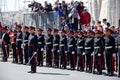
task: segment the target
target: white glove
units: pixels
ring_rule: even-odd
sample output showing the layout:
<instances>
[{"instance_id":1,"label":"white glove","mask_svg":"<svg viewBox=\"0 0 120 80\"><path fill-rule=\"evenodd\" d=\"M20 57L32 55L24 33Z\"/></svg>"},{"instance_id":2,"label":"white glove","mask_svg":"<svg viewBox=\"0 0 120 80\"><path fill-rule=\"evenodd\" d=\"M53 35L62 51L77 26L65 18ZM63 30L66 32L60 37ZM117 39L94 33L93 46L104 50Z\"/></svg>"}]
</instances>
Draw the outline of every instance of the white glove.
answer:
<instances>
[{"instance_id":1,"label":"white glove","mask_svg":"<svg viewBox=\"0 0 120 80\"><path fill-rule=\"evenodd\" d=\"M73 54L75 54L74 50L72 53Z\"/></svg>"},{"instance_id":2,"label":"white glove","mask_svg":"<svg viewBox=\"0 0 120 80\"><path fill-rule=\"evenodd\" d=\"M38 54L36 53L38 52L34 52L34 55Z\"/></svg>"},{"instance_id":3,"label":"white glove","mask_svg":"<svg viewBox=\"0 0 120 80\"><path fill-rule=\"evenodd\" d=\"M44 51L43 47L42 49L41 47L41 51Z\"/></svg>"},{"instance_id":4,"label":"white glove","mask_svg":"<svg viewBox=\"0 0 120 80\"><path fill-rule=\"evenodd\" d=\"M7 47L7 45L4 46Z\"/></svg>"},{"instance_id":5,"label":"white glove","mask_svg":"<svg viewBox=\"0 0 120 80\"><path fill-rule=\"evenodd\" d=\"M67 53L67 51L64 52Z\"/></svg>"},{"instance_id":6,"label":"white glove","mask_svg":"<svg viewBox=\"0 0 120 80\"><path fill-rule=\"evenodd\" d=\"M92 57L94 55L94 51L91 55Z\"/></svg>"},{"instance_id":7,"label":"white glove","mask_svg":"<svg viewBox=\"0 0 120 80\"><path fill-rule=\"evenodd\" d=\"M52 51L53 53L53 48Z\"/></svg>"},{"instance_id":8,"label":"white glove","mask_svg":"<svg viewBox=\"0 0 120 80\"><path fill-rule=\"evenodd\" d=\"M113 57L117 56L115 55L117 54L113 53Z\"/></svg>"},{"instance_id":9,"label":"white glove","mask_svg":"<svg viewBox=\"0 0 120 80\"><path fill-rule=\"evenodd\" d=\"M83 52L83 55L85 55L85 52Z\"/></svg>"},{"instance_id":10,"label":"white glove","mask_svg":"<svg viewBox=\"0 0 120 80\"><path fill-rule=\"evenodd\" d=\"M59 52L59 50L56 51Z\"/></svg>"},{"instance_id":11,"label":"white glove","mask_svg":"<svg viewBox=\"0 0 120 80\"><path fill-rule=\"evenodd\" d=\"M101 56L100 52L99 54L98 52L98 56Z\"/></svg>"}]
</instances>

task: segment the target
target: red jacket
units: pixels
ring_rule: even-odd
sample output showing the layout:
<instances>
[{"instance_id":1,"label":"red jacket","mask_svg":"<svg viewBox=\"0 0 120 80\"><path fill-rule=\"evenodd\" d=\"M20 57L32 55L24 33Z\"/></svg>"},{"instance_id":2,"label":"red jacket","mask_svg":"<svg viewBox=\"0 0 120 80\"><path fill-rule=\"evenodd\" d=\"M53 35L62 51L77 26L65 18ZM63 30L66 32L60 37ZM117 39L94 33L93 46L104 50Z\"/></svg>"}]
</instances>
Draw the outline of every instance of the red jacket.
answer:
<instances>
[{"instance_id":1,"label":"red jacket","mask_svg":"<svg viewBox=\"0 0 120 80\"><path fill-rule=\"evenodd\" d=\"M83 25L84 24L89 24L91 21L91 17L89 13L90 12L85 11L82 11L81 15L80 13L80 22L79 23Z\"/></svg>"},{"instance_id":2,"label":"red jacket","mask_svg":"<svg viewBox=\"0 0 120 80\"><path fill-rule=\"evenodd\" d=\"M2 25L0 21L0 32L2 29Z\"/></svg>"}]
</instances>

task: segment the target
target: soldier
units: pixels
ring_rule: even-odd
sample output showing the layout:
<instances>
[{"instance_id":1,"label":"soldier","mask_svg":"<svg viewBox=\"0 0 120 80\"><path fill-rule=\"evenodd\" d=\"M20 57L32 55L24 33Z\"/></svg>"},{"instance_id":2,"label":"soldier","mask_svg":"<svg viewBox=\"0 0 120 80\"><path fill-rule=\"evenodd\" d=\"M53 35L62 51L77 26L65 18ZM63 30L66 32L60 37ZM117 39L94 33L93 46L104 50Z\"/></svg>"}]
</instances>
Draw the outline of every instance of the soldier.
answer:
<instances>
[{"instance_id":1,"label":"soldier","mask_svg":"<svg viewBox=\"0 0 120 80\"><path fill-rule=\"evenodd\" d=\"M120 77L120 28L118 31L119 36L118 34L117 40L118 52L117 57L118 55L118 77Z\"/></svg>"},{"instance_id":2,"label":"soldier","mask_svg":"<svg viewBox=\"0 0 120 80\"><path fill-rule=\"evenodd\" d=\"M78 32L80 31L76 30L74 32L75 43L76 45L77 44L78 36ZM77 63L77 46L75 45L75 66Z\"/></svg>"},{"instance_id":3,"label":"soldier","mask_svg":"<svg viewBox=\"0 0 120 80\"><path fill-rule=\"evenodd\" d=\"M66 69L67 61L67 55L66 57L67 53L67 42L66 31L64 30L61 31L60 45L60 56L61 58L60 63L60 67L64 68L65 69Z\"/></svg>"},{"instance_id":4,"label":"soldier","mask_svg":"<svg viewBox=\"0 0 120 80\"><path fill-rule=\"evenodd\" d=\"M74 32L73 34L73 31L69 31L68 35L69 33L68 37L69 35L68 42L68 54L70 57L69 56L70 60L69 58L70 64L71 71L72 70L74 70L76 65L75 50L76 42L75 43L75 38L73 36Z\"/></svg>"},{"instance_id":5,"label":"soldier","mask_svg":"<svg viewBox=\"0 0 120 80\"><path fill-rule=\"evenodd\" d=\"M57 67L58 69L59 65L59 47L60 37L58 33L60 31L58 29L54 29L54 35L53 44L53 48L54 60L54 67Z\"/></svg>"},{"instance_id":6,"label":"soldier","mask_svg":"<svg viewBox=\"0 0 120 80\"><path fill-rule=\"evenodd\" d=\"M91 56L94 50L94 37L93 39L94 32L90 30L87 32L87 36L88 36L85 41L85 47L86 61L86 72L90 72L91 74L92 70L92 57Z\"/></svg>"},{"instance_id":7,"label":"soldier","mask_svg":"<svg viewBox=\"0 0 120 80\"><path fill-rule=\"evenodd\" d=\"M114 67L113 54L115 51L115 41L114 37L112 37L113 30L112 32L112 30L107 28L106 30L106 34L104 38L105 40L105 50L106 62L107 70L107 74L105 75L113 76L114 71Z\"/></svg>"},{"instance_id":8,"label":"soldier","mask_svg":"<svg viewBox=\"0 0 120 80\"><path fill-rule=\"evenodd\" d=\"M24 32L23 43L24 51L25 64L24 62L25 66L28 62L29 57L28 48L28 39L30 34L29 31L29 27L25 26L24 25L24 30L23 28Z\"/></svg>"},{"instance_id":9,"label":"soldier","mask_svg":"<svg viewBox=\"0 0 120 80\"><path fill-rule=\"evenodd\" d=\"M10 38L8 33L7 32L8 30L6 26L5 26L2 31L3 31L2 40L2 45L3 57L3 61L5 61L6 62L9 56L9 50Z\"/></svg>"},{"instance_id":10,"label":"soldier","mask_svg":"<svg viewBox=\"0 0 120 80\"><path fill-rule=\"evenodd\" d=\"M83 71L84 71L84 60L85 62L84 57L84 53L83 55L84 49L84 45L85 41L84 38L84 34L81 30L78 35L79 39L78 37L77 44L77 70L80 71L78 70Z\"/></svg>"},{"instance_id":11,"label":"soldier","mask_svg":"<svg viewBox=\"0 0 120 80\"><path fill-rule=\"evenodd\" d=\"M97 71L98 73L97 74L102 74L102 54L104 50L104 42L101 36L102 35L102 32L98 30L95 32L95 38L94 38L94 57L93 57L93 71L94 71L94 67L96 66L97 67ZM96 62L94 63L94 62ZM95 63L97 63L95 64ZM94 73L94 72L93 72Z\"/></svg>"},{"instance_id":12,"label":"soldier","mask_svg":"<svg viewBox=\"0 0 120 80\"><path fill-rule=\"evenodd\" d=\"M46 45L46 66L51 67L52 67L52 54L53 42L53 35L51 34L52 30L53 29L49 28L48 27L47 32Z\"/></svg>"},{"instance_id":13,"label":"soldier","mask_svg":"<svg viewBox=\"0 0 120 80\"><path fill-rule=\"evenodd\" d=\"M18 53L20 64L23 64L23 58L22 45L23 35L22 30L21 32L22 26L21 25L17 25L17 31L18 31L16 40L16 44Z\"/></svg>"},{"instance_id":14,"label":"soldier","mask_svg":"<svg viewBox=\"0 0 120 80\"><path fill-rule=\"evenodd\" d=\"M36 68L37 62L36 58L37 50L37 36L35 34L35 27L30 26L30 34L28 40L28 50L30 55L30 59L28 63L30 62L31 66L31 71L27 72L30 73L36 73Z\"/></svg>"},{"instance_id":15,"label":"soldier","mask_svg":"<svg viewBox=\"0 0 120 80\"><path fill-rule=\"evenodd\" d=\"M13 34L14 34L12 38L12 43L11 41L13 53L13 63L18 63L18 55L16 49L16 42L17 34L17 30L14 30Z\"/></svg>"},{"instance_id":16,"label":"soldier","mask_svg":"<svg viewBox=\"0 0 120 80\"><path fill-rule=\"evenodd\" d=\"M44 58L44 49L45 41L43 33L42 35L43 30L42 29L38 29L38 37L37 35L38 41L38 53L37 58L38 64L36 65L40 66L43 66Z\"/></svg>"}]
</instances>

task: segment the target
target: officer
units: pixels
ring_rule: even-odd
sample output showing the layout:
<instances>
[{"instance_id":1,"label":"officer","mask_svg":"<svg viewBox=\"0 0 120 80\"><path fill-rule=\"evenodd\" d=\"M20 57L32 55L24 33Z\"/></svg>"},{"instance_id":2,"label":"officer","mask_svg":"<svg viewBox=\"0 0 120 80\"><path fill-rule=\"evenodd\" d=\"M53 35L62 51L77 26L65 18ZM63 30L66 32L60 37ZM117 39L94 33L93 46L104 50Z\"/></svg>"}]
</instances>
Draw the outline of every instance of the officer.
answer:
<instances>
[{"instance_id":1,"label":"officer","mask_svg":"<svg viewBox=\"0 0 120 80\"><path fill-rule=\"evenodd\" d=\"M23 30L24 30L23 45L24 49L24 53L25 63L24 62L25 66L27 64L29 59L28 46L28 39L30 34L29 31L29 27L28 26L24 26Z\"/></svg>"},{"instance_id":2,"label":"officer","mask_svg":"<svg viewBox=\"0 0 120 80\"><path fill-rule=\"evenodd\" d=\"M58 29L54 29L54 33L53 46L53 50L54 62L54 66L55 68L59 68L59 47L60 37L58 33L60 31Z\"/></svg>"},{"instance_id":3,"label":"officer","mask_svg":"<svg viewBox=\"0 0 120 80\"><path fill-rule=\"evenodd\" d=\"M76 44L75 39L73 36L74 32L73 31L69 31L68 35L69 33L68 37L69 35L68 42L68 53L70 60L69 58L70 64L71 71L72 70L74 70L76 66L76 62L75 53L75 48Z\"/></svg>"},{"instance_id":4,"label":"officer","mask_svg":"<svg viewBox=\"0 0 120 80\"><path fill-rule=\"evenodd\" d=\"M85 41L85 47L86 61L86 72L90 72L91 74L92 70L92 57L91 56L94 50L94 37L93 39L94 32L92 30L88 30L87 35L88 36Z\"/></svg>"},{"instance_id":5,"label":"officer","mask_svg":"<svg viewBox=\"0 0 120 80\"><path fill-rule=\"evenodd\" d=\"M93 72L94 70L95 65L97 67L97 74L102 74L102 54L104 50L104 43L102 37L101 38L102 32L98 30L96 31L95 32L94 45L94 52L93 63ZM97 63L95 64L94 63L95 61Z\"/></svg>"},{"instance_id":6,"label":"officer","mask_svg":"<svg viewBox=\"0 0 120 80\"><path fill-rule=\"evenodd\" d=\"M35 27L31 26L30 27L30 32L29 30L30 34L28 40L28 51L30 55L30 59L28 63L30 62L31 66L31 71L27 72L30 73L36 73L36 68L37 62L36 58L37 50L37 36L35 34Z\"/></svg>"},{"instance_id":7,"label":"officer","mask_svg":"<svg viewBox=\"0 0 120 80\"><path fill-rule=\"evenodd\" d=\"M66 31L64 30L61 31L60 44L60 67L66 69L67 61L67 40Z\"/></svg>"},{"instance_id":8,"label":"officer","mask_svg":"<svg viewBox=\"0 0 120 80\"><path fill-rule=\"evenodd\" d=\"M118 31L119 36L118 34L117 40L118 52L117 54L118 58L118 77L120 77L120 28Z\"/></svg>"},{"instance_id":9,"label":"officer","mask_svg":"<svg viewBox=\"0 0 120 80\"><path fill-rule=\"evenodd\" d=\"M13 53L13 63L18 63L18 55L16 49L16 42L17 34L17 30L14 30L13 32L12 43L11 41Z\"/></svg>"},{"instance_id":10,"label":"officer","mask_svg":"<svg viewBox=\"0 0 120 80\"><path fill-rule=\"evenodd\" d=\"M106 31L105 38L104 36L105 42L105 50L106 62L107 70L107 74L105 75L113 76L114 68L113 54L115 51L115 40L113 36L112 35L113 31L112 30L107 28Z\"/></svg>"},{"instance_id":11,"label":"officer","mask_svg":"<svg viewBox=\"0 0 120 80\"><path fill-rule=\"evenodd\" d=\"M2 33L3 31L2 40L2 45L3 57L3 61L5 61L5 63L8 59L9 55L9 50L10 38L8 33L7 32L8 30L6 26L4 28L3 26Z\"/></svg>"},{"instance_id":12,"label":"officer","mask_svg":"<svg viewBox=\"0 0 120 80\"><path fill-rule=\"evenodd\" d=\"M85 42L84 38L84 34L81 30L78 35L79 39L78 37L77 44L77 70L80 71L78 70L83 71L84 71L84 60L85 62L84 57L84 53L83 55L84 50L84 46Z\"/></svg>"},{"instance_id":13,"label":"officer","mask_svg":"<svg viewBox=\"0 0 120 80\"><path fill-rule=\"evenodd\" d=\"M42 35L43 31L42 29L38 29L38 37L37 35L38 41L38 53L37 58L38 64L36 65L41 66L43 66L44 58L44 49L45 41L43 33Z\"/></svg>"},{"instance_id":14,"label":"officer","mask_svg":"<svg viewBox=\"0 0 120 80\"><path fill-rule=\"evenodd\" d=\"M21 25L17 25L17 31L18 31L16 40L16 44L18 53L20 64L23 64L23 58L22 45L23 35L22 30L21 32L22 26Z\"/></svg>"},{"instance_id":15,"label":"officer","mask_svg":"<svg viewBox=\"0 0 120 80\"><path fill-rule=\"evenodd\" d=\"M52 67L52 59L53 53L52 55L53 42L53 35L51 34L52 30L51 28L48 28L47 31L46 44L46 66L51 67Z\"/></svg>"}]
</instances>

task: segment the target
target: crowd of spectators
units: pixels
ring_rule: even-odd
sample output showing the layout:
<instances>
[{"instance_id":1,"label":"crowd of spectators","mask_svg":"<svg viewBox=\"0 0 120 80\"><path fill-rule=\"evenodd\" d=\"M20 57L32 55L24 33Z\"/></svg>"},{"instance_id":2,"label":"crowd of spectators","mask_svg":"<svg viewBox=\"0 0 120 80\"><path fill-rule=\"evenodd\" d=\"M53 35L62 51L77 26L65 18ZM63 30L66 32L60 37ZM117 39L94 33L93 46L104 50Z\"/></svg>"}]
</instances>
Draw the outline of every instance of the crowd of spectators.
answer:
<instances>
[{"instance_id":1,"label":"crowd of spectators","mask_svg":"<svg viewBox=\"0 0 120 80\"><path fill-rule=\"evenodd\" d=\"M44 5L43 5L40 3L34 1L34 2L28 5L28 7L30 7L32 12L47 13L55 11L58 12L59 17L61 22L61 26L60 26L61 28L59 29L67 29L74 30L81 29L81 25L89 25L91 21L91 18L89 13L85 7L83 2L79 1L80 2L76 1L75 2L73 1L69 2L71 3L67 3L64 1L60 2L62 3L56 2L54 2L53 6L52 4L47 2L46 0L44 3Z\"/></svg>"}]
</instances>

